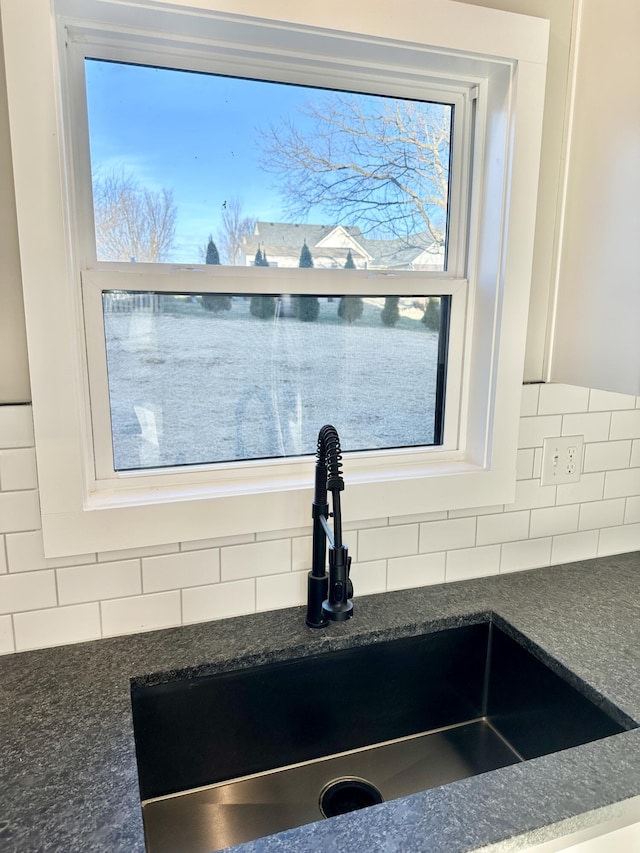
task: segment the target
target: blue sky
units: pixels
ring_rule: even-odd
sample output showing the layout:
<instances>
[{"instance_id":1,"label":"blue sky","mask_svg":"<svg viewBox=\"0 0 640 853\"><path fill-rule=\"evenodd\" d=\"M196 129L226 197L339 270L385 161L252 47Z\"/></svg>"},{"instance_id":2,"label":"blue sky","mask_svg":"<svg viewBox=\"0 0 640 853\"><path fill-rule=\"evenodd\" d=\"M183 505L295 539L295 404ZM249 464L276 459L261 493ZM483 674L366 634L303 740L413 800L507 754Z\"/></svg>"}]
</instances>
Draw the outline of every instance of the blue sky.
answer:
<instances>
[{"instance_id":1,"label":"blue sky","mask_svg":"<svg viewBox=\"0 0 640 853\"><path fill-rule=\"evenodd\" d=\"M332 91L208 74L89 59L85 61L92 171L96 174L114 171L132 175L141 186L152 190L171 189L177 210L175 249L169 260L180 263L200 263L209 234L217 235L224 203L236 197L243 202L243 214L259 220L286 221L275 177L261 168L262 156L260 130L267 131L289 119L304 138L319 132L315 120L302 113L304 105L330 98ZM412 170L403 169L403 157L421 157L413 142L398 141L398 149L389 153L390 168L412 176ZM357 109L366 115L380 115L380 97L359 94ZM364 152L347 153L369 168L376 169L377 151L372 164L365 144ZM330 222L331 214L317 208L310 210L307 222ZM429 106L425 104L422 120L429 122ZM385 184L380 187L382 200L387 201ZM380 157L387 157L387 145L383 146ZM420 180L417 170L414 174L416 188ZM418 228L425 226L418 216Z\"/></svg>"},{"instance_id":2,"label":"blue sky","mask_svg":"<svg viewBox=\"0 0 640 853\"><path fill-rule=\"evenodd\" d=\"M173 259L177 262L202 262L199 252L210 233L216 234L222 205L228 199L238 195L244 201L244 213L266 221L284 221L274 178L261 170L256 129L293 112L307 100L311 90L298 87L87 59L86 72L92 170L122 169L134 175L140 184L151 189L172 188L177 208L176 250Z\"/></svg>"}]
</instances>

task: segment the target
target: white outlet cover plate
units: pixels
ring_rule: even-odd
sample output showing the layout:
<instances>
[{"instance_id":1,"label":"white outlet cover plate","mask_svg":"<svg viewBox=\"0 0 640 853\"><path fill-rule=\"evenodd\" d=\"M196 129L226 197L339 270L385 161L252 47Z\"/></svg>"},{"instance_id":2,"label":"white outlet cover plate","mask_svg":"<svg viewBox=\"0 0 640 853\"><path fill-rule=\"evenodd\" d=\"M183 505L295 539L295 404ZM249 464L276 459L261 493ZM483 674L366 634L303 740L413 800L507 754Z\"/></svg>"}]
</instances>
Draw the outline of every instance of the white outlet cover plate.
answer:
<instances>
[{"instance_id":1,"label":"white outlet cover plate","mask_svg":"<svg viewBox=\"0 0 640 853\"><path fill-rule=\"evenodd\" d=\"M552 485L575 482L579 481L582 469L584 439L582 435L547 438L543 439L543 451L541 485Z\"/></svg>"}]
</instances>

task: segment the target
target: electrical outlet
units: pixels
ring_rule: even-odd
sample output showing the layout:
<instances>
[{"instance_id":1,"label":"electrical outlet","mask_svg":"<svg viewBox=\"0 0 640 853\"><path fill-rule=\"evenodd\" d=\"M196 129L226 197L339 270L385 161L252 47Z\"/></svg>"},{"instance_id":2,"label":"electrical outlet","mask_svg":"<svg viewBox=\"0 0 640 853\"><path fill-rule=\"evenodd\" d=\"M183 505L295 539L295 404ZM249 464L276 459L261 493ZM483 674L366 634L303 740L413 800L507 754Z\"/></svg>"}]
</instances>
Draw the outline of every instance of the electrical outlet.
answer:
<instances>
[{"instance_id":1,"label":"electrical outlet","mask_svg":"<svg viewBox=\"0 0 640 853\"><path fill-rule=\"evenodd\" d=\"M543 440L543 447L541 485L552 485L566 483L577 482L580 478L582 466L584 435L547 438Z\"/></svg>"}]
</instances>

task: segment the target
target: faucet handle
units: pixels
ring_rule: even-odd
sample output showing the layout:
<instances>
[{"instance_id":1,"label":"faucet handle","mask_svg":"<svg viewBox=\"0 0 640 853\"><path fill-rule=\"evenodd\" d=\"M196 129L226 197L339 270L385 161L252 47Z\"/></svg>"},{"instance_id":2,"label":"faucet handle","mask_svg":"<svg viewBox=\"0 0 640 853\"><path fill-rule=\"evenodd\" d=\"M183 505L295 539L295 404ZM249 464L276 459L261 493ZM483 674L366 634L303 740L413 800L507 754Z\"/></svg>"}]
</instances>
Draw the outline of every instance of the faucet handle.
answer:
<instances>
[{"instance_id":1,"label":"faucet handle","mask_svg":"<svg viewBox=\"0 0 640 853\"><path fill-rule=\"evenodd\" d=\"M352 599L354 594L354 590L352 581L350 577L350 573L352 558L351 556L348 556L347 561L347 598Z\"/></svg>"}]
</instances>

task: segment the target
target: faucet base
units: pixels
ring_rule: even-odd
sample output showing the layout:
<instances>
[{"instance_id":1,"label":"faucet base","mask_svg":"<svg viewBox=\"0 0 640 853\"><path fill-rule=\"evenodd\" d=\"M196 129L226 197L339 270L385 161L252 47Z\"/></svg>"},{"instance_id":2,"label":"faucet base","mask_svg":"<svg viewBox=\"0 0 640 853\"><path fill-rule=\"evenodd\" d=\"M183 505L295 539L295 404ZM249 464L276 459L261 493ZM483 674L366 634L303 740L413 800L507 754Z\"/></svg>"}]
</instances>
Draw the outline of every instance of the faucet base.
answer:
<instances>
[{"instance_id":1,"label":"faucet base","mask_svg":"<svg viewBox=\"0 0 640 853\"><path fill-rule=\"evenodd\" d=\"M323 602L322 607L323 614L327 620L336 621L345 621L351 618L353 614L353 604L351 600L347 600L346 602L338 602L335 604L331 604L328 600Z\"/></svg>"}]
</instances>

